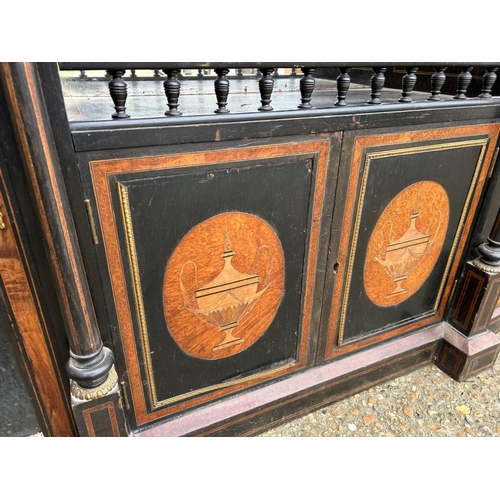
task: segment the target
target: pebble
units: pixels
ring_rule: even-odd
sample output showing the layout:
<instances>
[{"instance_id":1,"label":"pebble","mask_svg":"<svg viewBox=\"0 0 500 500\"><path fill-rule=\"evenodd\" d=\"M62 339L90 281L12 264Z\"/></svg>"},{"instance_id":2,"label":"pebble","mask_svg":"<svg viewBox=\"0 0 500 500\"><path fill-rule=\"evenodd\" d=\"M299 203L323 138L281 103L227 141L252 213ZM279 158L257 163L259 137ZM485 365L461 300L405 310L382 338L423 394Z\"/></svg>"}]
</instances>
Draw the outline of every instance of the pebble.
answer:
<instances>
[{"instance_id":1,"label":"pebble","mask_svg":"<svg viewBox=\"0 0 500 500\"><path fill-rule=\"evenodd\" d=\"M433 365L425 367L396 379L380 384L358 394L315 411L303 417L288 421L261 434L266 437L277 436L291 437L296 436L362 436L396 437L403 436L430 437L434 436L481 437L500 436L500 400L498 396L500 387L500 359L494 366L469 379L464 383L457 382Z\"/></svg>"},{"instance_id":2,"label":"pebble","mask_svg":"<svg viewBox=\"0 0 500 500\"><path fill-rule=\"evenodd\" d=\"M438 431L442 430L442 426L433 424L428 424L428 427L433 430Z\"/></svg>"},{"instance_id":3,"label":"pebble","mask_svg":"<svg viewBox=\"0 0 500 500\"><path fill-rule=\"evenodd\" d=\"M410 408L406 407L404 407L403 412L409 417L413 417L413 412Z\"/></svg>"},{"instance_id":4,"label":"pebble","mask_svg":"<svg viewBox=\"0 0 500 500\"><path fill-rule=\"evenodd\" d=\"M470 413L470 409L466 406L465 405L461 405L456 407L455 406L455 411L456 410L461 413L465 415L469 414Z\"/></svg>"}]
</instances>

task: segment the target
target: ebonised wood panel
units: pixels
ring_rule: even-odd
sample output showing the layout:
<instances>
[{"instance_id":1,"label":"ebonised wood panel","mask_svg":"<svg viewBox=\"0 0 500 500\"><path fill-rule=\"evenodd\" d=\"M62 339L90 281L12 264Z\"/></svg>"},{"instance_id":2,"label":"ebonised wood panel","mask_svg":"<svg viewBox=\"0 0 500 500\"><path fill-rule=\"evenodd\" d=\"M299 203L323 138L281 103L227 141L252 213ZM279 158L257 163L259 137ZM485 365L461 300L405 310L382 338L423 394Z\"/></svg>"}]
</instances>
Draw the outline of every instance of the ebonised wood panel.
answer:
<instances>
[{"instance_id":1,"label":"ebonised wood panel","mask_svg":"<svg viewBox=\"0 0 500 500\"><path fill-rule=\"evenodd\" d=\"M316 281L318 254L325 255L327 240L320 239L330 146L330 140L317 140L166 155L90 161L89 166L95 193L103 243L108 267L118 324L118 343L122 344L125 366L118 367L128 380L133 402L133 418L140 425L305 367L311 358L310 351L318 319L313 303L323 280Z\"/></svg>"},{"instance_id":2,"label":"ebonised wood panel","mask_svg":"<svg viewBox=\"0 0 500 500\"><path fill-rule=\"evenodd\" d=\"M345 209L342 221L342 234L337 240L338 249L330 255L329 271L335 278L325 356L331 357L424 325L439 321L443 316L454 280L454 276L483 190L498 134L498 126L470 127L354 137L352 156L346 155L344 161L350 165Z\"/></svg>"}]
</instances>

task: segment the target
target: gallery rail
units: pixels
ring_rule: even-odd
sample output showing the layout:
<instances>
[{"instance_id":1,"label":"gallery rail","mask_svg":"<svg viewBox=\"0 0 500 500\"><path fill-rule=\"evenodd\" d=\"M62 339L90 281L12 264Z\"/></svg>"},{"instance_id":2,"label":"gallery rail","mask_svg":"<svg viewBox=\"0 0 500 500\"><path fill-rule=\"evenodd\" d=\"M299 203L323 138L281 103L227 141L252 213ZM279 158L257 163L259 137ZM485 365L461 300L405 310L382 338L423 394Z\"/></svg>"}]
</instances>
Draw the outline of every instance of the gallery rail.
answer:
<instances>
[{"instance_id":1,"label":"gallery rail","mask_svg":"<svg viewBox=\"0 0 500 500\"><path fill-rule=\"evenodd\" d=\"M412 93L416 87L420 72L424 68L427 75L428 88L418 90L427 92L426 105L437 104L444 99L443 86L453 80L452 93L448 90L446 98L446 105L461 104L465 101L485 102L482 100L492 98L492 89L496 79L500 63L446 63L402 63L327 63L273 62L259 63L235 62L205 63L140 63L135 62L119 63L61 62L59 68L63 74L67 71L80 71L78 78L86 80L86 71L95 70L103 70L109 79L109 90L115 109L112 118L118 120L131 118L130 114L126 112L127 92L126 77L137 79L136 70L151 70L154 78L161 78L160 71L165 74L164 87L168 107L164 113L167 117L177 117L182 115L182 90L183 70L197 70L196 78L203 79L212 78L205 74L209 69L215 72L214 85L217 107L214 112L220 115L229 114L228 99L230 91L230 69L236 70L233 78L245 78L243 69L252 70L258 78L258 88L260 95L260 106L257 102L254 111L266 113L274 110L271 104L275 78L279 77L278 68L290 68L290 76L295 78L298 68L302 74L300 81L300 100L297 104L297 113L312 109L311 99L315 88L314 72L334 70L339 74L336 78L337 93L335 102L331 103L330 111L349 106L348 94L351 82L351 74L357 70L368 70L373 72L369 81L370 95L365 105L374 106L385 104L383 90L386 83L386 70L391 73L391 89L395 86L395 76L401 90L400 105L408 105L414 102ZM482 82L473 96L469 86L473 78Z\"/></svg>"}]
</instances>

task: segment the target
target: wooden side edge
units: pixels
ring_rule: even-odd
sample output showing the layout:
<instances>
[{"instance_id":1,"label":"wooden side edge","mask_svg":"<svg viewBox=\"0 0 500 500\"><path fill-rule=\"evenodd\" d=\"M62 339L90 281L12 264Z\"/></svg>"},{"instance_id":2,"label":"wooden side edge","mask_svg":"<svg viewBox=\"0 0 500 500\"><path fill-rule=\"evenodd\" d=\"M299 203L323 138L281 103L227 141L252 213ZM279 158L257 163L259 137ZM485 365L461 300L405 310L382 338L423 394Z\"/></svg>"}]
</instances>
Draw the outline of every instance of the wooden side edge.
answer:
<instances>
[{"instance_id":1,"label":"wooden side edge","mask_svg":"<svg viewBox=\"0 0 500 500\"><path fill-rule=\"evenodd\" d=\"M26 273L20 251L16 244L13 228L15 223L11 209L7 215L10 204L6 205L4 198L0 192L0 201L3 218L4 228L0 230L0 275L15 322L21 336L24 349L28 358L28 367L31 372L34 388L44 423L50 435L57 436L72 436L76 435L74 424L64 402L67 398L59 381L59 375L56 370L44 332L44 321L37 307L35 297L31 294L30 279Z\"/></svg>"}]
</instances>

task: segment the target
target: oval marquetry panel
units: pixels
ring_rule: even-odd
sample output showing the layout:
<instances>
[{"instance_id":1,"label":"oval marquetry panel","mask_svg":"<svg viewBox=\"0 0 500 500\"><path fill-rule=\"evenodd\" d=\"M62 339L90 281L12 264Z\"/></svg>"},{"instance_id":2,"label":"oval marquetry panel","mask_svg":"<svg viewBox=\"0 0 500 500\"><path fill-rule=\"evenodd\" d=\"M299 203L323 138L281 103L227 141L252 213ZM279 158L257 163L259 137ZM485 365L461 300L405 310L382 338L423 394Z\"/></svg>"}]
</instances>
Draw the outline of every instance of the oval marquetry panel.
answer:
<instances>
[{"instance_id":1,"label":"oval marquetry panel","mask_svg":"<svg viewBox=\"0 0 500 500\"><path fill-rule=\"evenodd\" d=\"M434 267L442 248L449 223L449 201L446 191L439 183L428 181L422 181L411 185L403 190L388 204L376 224L369 242L365 261L364 274L365 290L371 301L380 306L391 306L402 302L410 297L422 286Z\"/></svg>"},{"instance_id":2,"label":"oval marquetry panel","mask_svg":"<svg viewBox=\"0 0 500 500\"><path fill-rule=\"evenodd\" d=\"M169 331L180 348L193 356L204 359L219 359L237 354L255 343L265 332L273 320L280 304L284 287L284 254L278 236L268 223L256 216L239 212L229 212L212 217L197 225L185 235L174 251L167 265L164 282L163 296L165 317Z\"/></svg>"}]
</instances>

